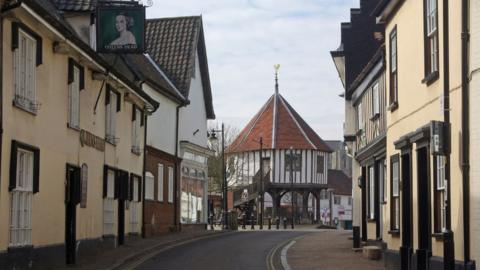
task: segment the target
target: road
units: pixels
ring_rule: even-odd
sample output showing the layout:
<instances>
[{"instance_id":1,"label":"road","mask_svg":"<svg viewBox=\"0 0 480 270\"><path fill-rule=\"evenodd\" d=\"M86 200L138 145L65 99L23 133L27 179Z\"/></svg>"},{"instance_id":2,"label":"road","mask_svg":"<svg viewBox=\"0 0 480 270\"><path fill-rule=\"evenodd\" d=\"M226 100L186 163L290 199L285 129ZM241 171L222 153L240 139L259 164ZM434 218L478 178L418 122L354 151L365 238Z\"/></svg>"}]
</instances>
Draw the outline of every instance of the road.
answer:
<instances>
[{"instance_id":1,"label":"road","mask_svg":"<svg viewBox=\"0 0 480 270\"><path fill-rule=\"evenodd\" d=\"M161 253L142 264L135 270L156 270L158 269L193 270L220 270L224 269L233 270L244 270L267 269L266 259L270 251L278 245L290 239L306 234L308 232L292 231L283 231L278 232L245 232L201 240L167 250Z\"/></svg>"}]
</instances>

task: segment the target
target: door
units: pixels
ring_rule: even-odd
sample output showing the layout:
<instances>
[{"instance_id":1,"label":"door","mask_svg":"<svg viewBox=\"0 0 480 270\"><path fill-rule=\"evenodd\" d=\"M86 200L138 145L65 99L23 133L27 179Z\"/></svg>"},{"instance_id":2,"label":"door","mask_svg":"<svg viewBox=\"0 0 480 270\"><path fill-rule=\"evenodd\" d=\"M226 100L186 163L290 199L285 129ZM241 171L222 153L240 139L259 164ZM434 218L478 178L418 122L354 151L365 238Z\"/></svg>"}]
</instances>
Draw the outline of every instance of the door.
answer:
<instances>
[{"instance_id":1,"label":"door","mask_svg":"<svg viewBox=\"0 0 480 270\"><path fill-rule=\"evenodd\" d=\"M417 257L417 269L429 269L428 263L430 255L431 244L430 215L430 190L429 185L430 181L429 176L429 155L427 147L423 147L417 150L417 182L418 190L417 194L418 208L418 250L416 251Z\"/></svg>"},{"instance_id":2,"label":"door","mask_svg":"<svg viewBox=\"0 0 480 270\"><path fill-rule=\"evenodd\" d=\"M402 178L401 186L402 196L401 200L402 222L402 245L400 249L401 261L401 270L408 270L412 269L411 265L412 257L412 198L411 173L411 152L407 152L402 154L401 159L401 180Z\"/></svg>"},{"instance_id":3,"label":"door","mask_svg":"<svg viewBox=\"0 0 480 270\"><path fill-rule=\"evenodd\" d=\"M76 209L77 205L80 201L80 168L68 165L67 164L66 184L65 195L66 211L65 234L66 260L66 264L74 264L76 259Z\"/></svg>"},{"instance_id":4,"label":"door","mask_svg":"<svg viewBox=\"0 0 480 270\"><path fill-rule=\"evenodd\" d=\"M118 197L118 245L123 245L125 238L125 202L128 198L128 172L118 170L117 173L116 178Z\"/></svg>"},{"instance_id":5,"label":"door","mask_svg":"<svg viewBox=\"0 0 480 270\"><path fill-rule=\"evenodd\" d=\"M361 220L362 241L366 242L368 238L367 237L367 206L366 183L366 167L362 167L361 186L361 205L362 209L361 214L362 222Z\"/></svg>"}]
</instances>

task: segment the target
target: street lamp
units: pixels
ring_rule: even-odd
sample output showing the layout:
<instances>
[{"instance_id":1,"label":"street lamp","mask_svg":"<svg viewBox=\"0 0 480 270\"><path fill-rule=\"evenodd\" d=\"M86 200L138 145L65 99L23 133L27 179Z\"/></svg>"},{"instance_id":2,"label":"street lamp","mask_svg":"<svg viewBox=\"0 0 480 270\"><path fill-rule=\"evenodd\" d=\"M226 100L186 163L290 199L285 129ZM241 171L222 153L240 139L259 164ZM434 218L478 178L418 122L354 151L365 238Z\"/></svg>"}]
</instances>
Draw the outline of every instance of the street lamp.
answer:
<instances>
[{"instance_id":1,"label":"street lamp","mask_svg":"<svg viewBox=\"0 0 480 270\"><path fill-rule=\"evenodd\" d=\"M294 148L290 147L290 174L291 192L291 199L292 217L292 221L291 228L294 229L294 198L293 181L293 149Z\"/></svg>"},{"instance_id":2,"label":"street lamp","mask_svg":"<svg viewBox=\"0 0 480 270\"><path fill-rule=\"evenodd\" d=\"M264 177L263 158L263 137L260 137L259 141L255 140L252 141L257 142L260 144L260 194L259 192L260 197L259 218L259 222L260 230L264 229L263 228L263 221L264 201Z\"/></svg>"},{"instance_id":3,"label":"street lamp","mask_svg":"<svg viewBox=\"0 0 480 270\"><path fill-rule=\"evenodd\" d=\"M217 133L221 133L222 141L222 170L223 190L223 227L224 229L228 229L228 217L227 212L228 208L227 201L227 183L226 176L225 155L225 138L224 125L222 122L221 130L216 130L212 128L207 134L208 138L212 142L218 141L217 134Z\"/></svg>"}]
</instances>

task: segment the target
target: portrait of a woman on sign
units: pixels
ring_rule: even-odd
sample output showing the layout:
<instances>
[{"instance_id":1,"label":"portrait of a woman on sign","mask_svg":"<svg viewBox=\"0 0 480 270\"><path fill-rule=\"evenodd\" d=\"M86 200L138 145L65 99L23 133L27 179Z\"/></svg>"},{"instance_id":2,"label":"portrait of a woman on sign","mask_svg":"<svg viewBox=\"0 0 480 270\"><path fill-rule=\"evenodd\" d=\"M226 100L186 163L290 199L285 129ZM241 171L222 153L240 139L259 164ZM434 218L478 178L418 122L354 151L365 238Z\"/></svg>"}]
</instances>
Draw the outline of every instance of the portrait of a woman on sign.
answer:
<instances>
[{"instance_id":1,"label":"portrait of a woman on sign","mask_svg":"<svg viewBox=\"0 0 480 270\"><path fill-rule=\"evenodd\" d=\"M134 52L141 53L143 52L144 28L145 16L144 9L130 9L99 9L97 17L98 21L97 44L98 45L97 50L101 52L115 53L116 52Z\"/></svg>"}]
</instances>

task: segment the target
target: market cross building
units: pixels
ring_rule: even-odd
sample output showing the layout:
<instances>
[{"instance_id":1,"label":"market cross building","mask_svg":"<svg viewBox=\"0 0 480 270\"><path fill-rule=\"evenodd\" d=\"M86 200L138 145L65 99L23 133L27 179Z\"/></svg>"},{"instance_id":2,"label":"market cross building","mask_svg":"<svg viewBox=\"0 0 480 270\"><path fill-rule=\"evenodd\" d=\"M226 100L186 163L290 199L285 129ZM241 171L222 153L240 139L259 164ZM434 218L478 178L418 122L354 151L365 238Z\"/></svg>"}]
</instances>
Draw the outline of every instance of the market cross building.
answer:
<instances>
[{"instance_id":1,"label":"market cross building","mask_svg":"<svg viewBox=\"0 0 480 270\"><path fill-rule=\"evenodd\" d=\"M260 213L262 197L265 191L264 199L267 204L263 218L270 217L274 218L279 217L291 219L293 210L296 221L318 219L319 215L319 200L320 190L328 188L328 163L329 155L332 151L329 147L302 118L279 92L278 81L276 78L275 92L229 146L226 151L227 167L233 198L233 205L228 206L241 208L247 212L250 217L253 210L256 214ZM309 201L316 201L310 208ZM262 152L260 144L262 138ZM292 197L294 202L291 207ZM282 207L282 197L284 202ZM291 203L286 203L287 199Z\"/></svg>"}]
</instances>

